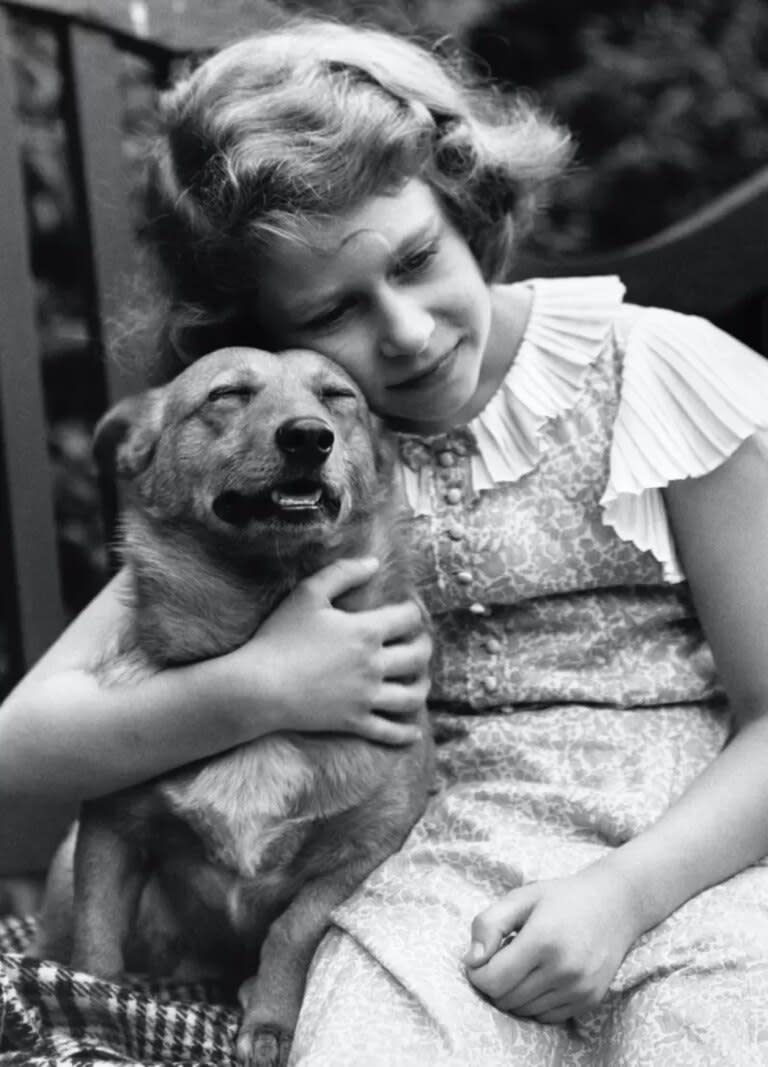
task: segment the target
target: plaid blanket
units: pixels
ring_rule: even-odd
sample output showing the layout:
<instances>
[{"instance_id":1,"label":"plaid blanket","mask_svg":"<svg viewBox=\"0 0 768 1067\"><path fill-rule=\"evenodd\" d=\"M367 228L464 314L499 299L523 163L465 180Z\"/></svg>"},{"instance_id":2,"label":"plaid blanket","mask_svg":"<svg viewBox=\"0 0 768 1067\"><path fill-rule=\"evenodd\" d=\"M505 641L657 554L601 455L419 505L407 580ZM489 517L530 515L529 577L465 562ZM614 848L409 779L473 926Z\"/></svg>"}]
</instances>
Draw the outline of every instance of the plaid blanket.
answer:
<instances>
[{"instance_id":1,"label":"plaid blanket","mask_svg":"<svg viewBox=\"0 0 768 1067\"><path fill-rule=\"evenodd\" d=\"M239 1024L239 1011L222 988L200 983L188 984L131 980L118 984L108 983L58 965L23 956L34 932L34 920L6 917L0 920L0 1067L47 1067L111 1065L209 1067L234 1064L234 1042Z\"/></svg>"}]
</instances>

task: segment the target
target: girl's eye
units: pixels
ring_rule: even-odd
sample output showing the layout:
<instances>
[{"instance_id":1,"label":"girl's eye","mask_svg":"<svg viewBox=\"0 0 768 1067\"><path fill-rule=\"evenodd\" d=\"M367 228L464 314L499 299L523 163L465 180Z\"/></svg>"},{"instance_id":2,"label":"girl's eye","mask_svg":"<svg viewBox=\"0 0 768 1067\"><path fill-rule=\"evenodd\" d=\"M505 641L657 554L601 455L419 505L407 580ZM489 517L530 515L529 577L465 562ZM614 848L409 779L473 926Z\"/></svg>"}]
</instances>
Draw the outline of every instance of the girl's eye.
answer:
<instances>
[{"instance_id":1,"label":"girl's eye","mask_svg":"<svg viewBox=\"0 0 768 1067\"><path fill-rule=\"evenodd\" d=\"M406 256L399 261L396 267L396 273L402 276L407 276L416 275L424 271L428 268L438 251L436 243L431 243Z\"/></svg>"},{"instance_id":2,"label":"girl's eye","mask_svg":"<svg viewBox=\"0 0 768 1067\"><path fill-rule=\"evenodd\" d=\"M351 310L354 302L350 300L342 303L320 314L311 320L307 325L310 329L330 329L342 322L347 315Z\"/></svg>"}]
</instances>

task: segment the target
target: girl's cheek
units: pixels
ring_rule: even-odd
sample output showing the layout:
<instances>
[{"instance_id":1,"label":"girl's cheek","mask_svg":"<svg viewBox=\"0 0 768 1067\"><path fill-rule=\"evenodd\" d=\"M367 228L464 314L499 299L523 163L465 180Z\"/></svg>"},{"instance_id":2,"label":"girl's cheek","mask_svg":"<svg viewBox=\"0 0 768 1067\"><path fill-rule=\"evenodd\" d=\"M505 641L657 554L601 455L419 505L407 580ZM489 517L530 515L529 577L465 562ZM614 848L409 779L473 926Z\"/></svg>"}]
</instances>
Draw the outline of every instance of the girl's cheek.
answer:
<instances>
[{"instance_id":1,"label":"girl's cheek","mask_svg":"<svg viewBox=\"0 0 768 1067\"><path fill-rule=\"evenodd\" d=\"M373 348L371 339L361 331L348 331L344 338L338 338L335 343L327 343L325 354L340 365L354 378L366 377L366 371L370 365Z\"/></svg>"}]
</instances>

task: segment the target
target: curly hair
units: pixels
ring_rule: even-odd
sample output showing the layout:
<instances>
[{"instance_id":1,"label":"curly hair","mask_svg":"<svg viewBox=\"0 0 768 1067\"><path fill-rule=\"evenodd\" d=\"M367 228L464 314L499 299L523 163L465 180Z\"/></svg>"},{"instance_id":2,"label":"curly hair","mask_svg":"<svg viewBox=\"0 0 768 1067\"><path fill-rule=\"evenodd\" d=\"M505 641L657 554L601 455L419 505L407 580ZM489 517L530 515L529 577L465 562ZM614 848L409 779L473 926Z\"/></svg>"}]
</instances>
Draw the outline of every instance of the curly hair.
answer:
<instances>
[{"instance_id":1,"label":"curly hair","mask_svg":"<svg viewBox=\"0 0 768 1067\"><path fill-rule=\"evenodd\" d=\"M274 238L307 241L313 224L353 208L370 196L395 191L414 176L430 185L473 252L487 282L506 276L518 237L530 227L538 192L570 159L570 136L523 96L505 96L493 87L476 85L458 60L439 57L415 42L379 30L316 19L301 19L226 47L179 80L161 99L159 132L151 152L146 193L146 237L159 263L167 300L154 377L164 379L212 347L247 340L258 344L258 324L248 320L248 305L258 278L259 259Z\"/></svg>"}]
</instances>

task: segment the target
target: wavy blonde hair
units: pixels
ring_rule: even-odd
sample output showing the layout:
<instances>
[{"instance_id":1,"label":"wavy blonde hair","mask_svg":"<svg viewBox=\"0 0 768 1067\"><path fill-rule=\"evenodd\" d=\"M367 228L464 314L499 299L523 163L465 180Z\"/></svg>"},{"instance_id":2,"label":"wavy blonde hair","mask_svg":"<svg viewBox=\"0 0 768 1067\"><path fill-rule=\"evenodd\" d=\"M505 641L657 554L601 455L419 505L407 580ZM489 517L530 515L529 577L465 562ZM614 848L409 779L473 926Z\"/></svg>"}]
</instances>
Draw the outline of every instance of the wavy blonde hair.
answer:
<instances>
[{"instance_id":1,"label":"wavy blonde hair","mask_svg":"<svg viewBox=\"0 0 768 1067\"><path fill-rule=\"evenodd\" d=\"M530 226L537 193L570 159L570 136L522 96L505 96L492 87L476 85L458 61L441 58L414 42L380 30L304 18L224 48L181 79L160 100L160 130L151 153L147 187L147 237L159 262L167 300L154 378L166 378L210 348L236 341L258 343L258 324L248 319L249 298L258 282L259 258L276 237L307 241L313 223L353 208L369 196L396 190L414 176L429 184L472 250L487 281L501 280L508 272L517 238Z\"/></svg>"}]
</instances>

